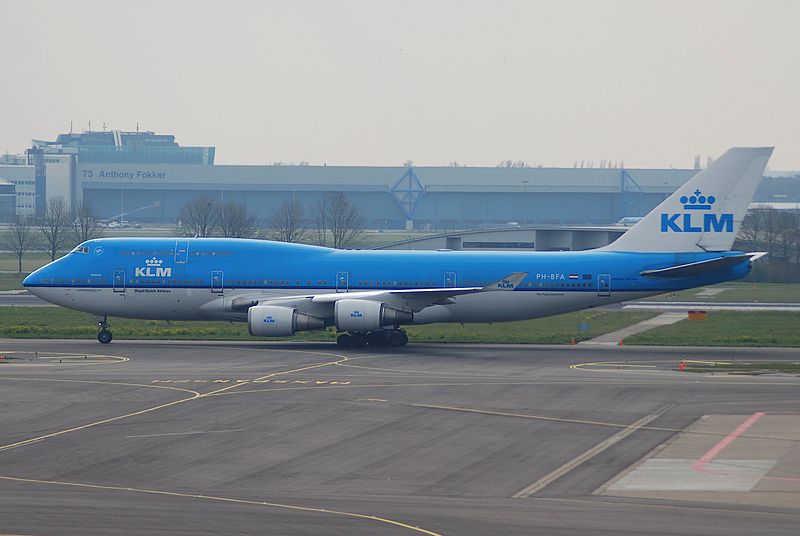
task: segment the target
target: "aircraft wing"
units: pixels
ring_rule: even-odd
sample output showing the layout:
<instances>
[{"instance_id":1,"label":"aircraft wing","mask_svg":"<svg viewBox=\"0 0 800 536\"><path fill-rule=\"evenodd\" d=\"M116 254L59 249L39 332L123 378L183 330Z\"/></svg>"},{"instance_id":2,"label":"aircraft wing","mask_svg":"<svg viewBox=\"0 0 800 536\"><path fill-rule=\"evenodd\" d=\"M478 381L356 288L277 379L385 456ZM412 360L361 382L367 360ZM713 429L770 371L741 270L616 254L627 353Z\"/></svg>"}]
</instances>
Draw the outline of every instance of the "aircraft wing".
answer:
<instances>
[{"instance_id":1,"label":"aircraft wing","mask_svg":"<svg viewBox=\"0 0 800 536\"><path fill-rule=\"evenodd\" d=\"M529 273L525 272L516 272L483 287L450 287L415 289L397 289L360 291L314 294L300 296L248 297L238 297L231 303L234 309L245 310L251 306L259 304L280 305L306 310L318 309L326 304L334 304L337 300L348 299L359 299L384 302L406 310L416 312L433 305L441 305L454 303L453 298L460 295L494 291L513 291Z\"/></svg>"},{"instance_id":2,"label":"aircraft wing","mask_svg":"<svg viewBox=\"0 0 800 536\"><path fill-rule=\"evenodd\" d=\"M416 312L433 305L447 304L454 303L453 298L460 295L482 292L482 287L446 287L444 288L414 289L400 289L341 293L317 295L312 298L312 303L333 303L341 299L361 299L388 303Z\"/></svg>"}]
</instances>

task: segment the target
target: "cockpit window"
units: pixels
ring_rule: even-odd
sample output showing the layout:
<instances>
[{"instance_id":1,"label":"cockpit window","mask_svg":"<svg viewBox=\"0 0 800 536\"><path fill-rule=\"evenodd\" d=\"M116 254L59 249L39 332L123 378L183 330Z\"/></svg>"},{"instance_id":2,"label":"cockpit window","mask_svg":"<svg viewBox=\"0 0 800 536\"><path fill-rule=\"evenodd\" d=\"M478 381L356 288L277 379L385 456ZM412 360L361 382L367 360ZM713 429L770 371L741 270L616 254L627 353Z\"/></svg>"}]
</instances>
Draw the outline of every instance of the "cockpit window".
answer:
<instances>
[{"instance_id":1,"label":"cockpit window","mask_svg":"<svg viewBox=\"0 0 800 536\"><path fill-rule=\"evenodd\" d=\"M84 245L79 245L72 250L71 253L77 253L88 254L89 252L89 247Z\"/></svg>"}]
</instances>

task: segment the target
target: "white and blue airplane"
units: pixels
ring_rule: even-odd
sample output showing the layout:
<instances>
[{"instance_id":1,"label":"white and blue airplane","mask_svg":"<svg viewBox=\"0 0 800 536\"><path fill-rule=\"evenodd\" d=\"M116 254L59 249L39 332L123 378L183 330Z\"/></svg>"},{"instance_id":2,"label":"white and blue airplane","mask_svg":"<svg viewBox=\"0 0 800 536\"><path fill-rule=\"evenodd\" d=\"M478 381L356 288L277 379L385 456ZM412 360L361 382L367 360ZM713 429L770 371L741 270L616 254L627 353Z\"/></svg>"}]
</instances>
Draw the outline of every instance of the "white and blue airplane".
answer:
<instances>
[{"instance_id":1,"label":"white and blue airplane","mask_svg":"<svg viewBox=\"0 0 800 536\"><path fill-rule=\"evenodd\" d=\"M385 345L400 346L409 342L401 326L434 323L503 322L541 317L741 278L749 272L752 262L763 254L730 250L773 148L732 148L686 183L610 245L595 250L572 252L348 251L313 246L254 240L214 238L105 238L86 241L65 256L33 272L22 283L31 293L58 305L94 314L99 325L98 341L108 344L112 339L107 316L170 320L211 320L247 322L251 336L289 336L301 331L337 327L339 346Z\"/></svg>"}]
</instances>

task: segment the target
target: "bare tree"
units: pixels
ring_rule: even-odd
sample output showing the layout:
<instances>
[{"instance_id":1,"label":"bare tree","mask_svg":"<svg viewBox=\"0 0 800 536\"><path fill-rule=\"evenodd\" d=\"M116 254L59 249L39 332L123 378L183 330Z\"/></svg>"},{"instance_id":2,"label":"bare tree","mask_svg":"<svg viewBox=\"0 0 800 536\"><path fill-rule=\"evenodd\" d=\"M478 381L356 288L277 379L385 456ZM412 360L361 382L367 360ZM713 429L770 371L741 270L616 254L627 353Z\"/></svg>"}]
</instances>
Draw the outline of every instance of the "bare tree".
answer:
<instances>
[{"instance_id":1,"label":"bare tree","mask_svg":"<svg viewBox=\"0 0 800 536\"><path fill-rule=\"evenodd\" d=\"M512 161L514 160L504 160L498 163L496 167L507 168L527 168L531 166L528 163L522 160ZM583 167L583 165L580 166Z\"/></svg>"},{"instance_id":2,"label":"bare tree","mask_svg":"<svg viewBox=\"0 0 800 536\"><path fill-rule=\"evenodd\" d=\"M70 227L70 217L67 205L63 198L58 197L49 199L45 208L44 214L37 219L36 226L42 235L43 239L40 245L44 251L50 255L52 261L54 260L59 251L63 250L66 243L69 237Z\"/></svg>"},{"instance_id":3,"label":"bare tree","mask_svg":"<svg viewBox=\"0 0 800 536\"><path fill-rule=\"evenodd\" d=\"M747 243L749 248L756 250L760 249L762 230L762 223L759 210L750 210L746 215L741 225L738 236L739 239Z\"/></svg>"},{"instance_id":4,"label":"bare tree","mask_svg":"<svg viewBox=\"0 0 800 536\"><path fill-rule=\"evenodd\" d=\"M302 227L301 221L303 216L304 211L301 203L293 199L287 199L273 211L270 221L270 237L275 240L285 242L300 242L306 233L306 229Z\"/></svg>"},{"instance_id":5,"label":"bare tree","mask_svg":"<svg viewBox=\"0 0 800 536\"><path fill-rule=\"evenodd\" d=\"M756 208L750 210L743 221L739 235L741 239L747 242L755 249L759 251L766 251L772 254L778 253L775 248L781 230L780 211L772 208Z\"/></svg>"},{"instance_id":6,"label":"bare tree","mask_svg":"<svg viewBox=\"0 0 800 536\"><path fill-rule=\"evenodd\" d=\"M793 251L793 262L796 264L800 264L800 210L791 210L791 218L789 222L790 227L786 231L790 238L792 251Z\"/></svg>"},{"instance_id":7,"label":"bare tree","mask_svg":"<svg viewBox=\"0 0 800 536\"><path fill-rule=\"evenodd\" d=\"M22 273L23 258L26 253L35 247L37 238L33 224L30 217L17 215L7 231L0 235L0 245L4 249L12 251L18 258L18 274Z\"/></svg>"},{"instance_id":8,"label":"bare tree","mask_svg":"<svg viewBox=\"0 0 800 536\"><path fill-rule=\"evenodd\" d=\"M85 201L80 201L73 210L72 219L72 228L75 241L80 244L85 241L103 236L103 232L89 202Z\"/></svg>"},{"instance_id":9,"label":"bare tree","mask_svg":"<svg viewBox=\"0 0 800 536\"><path fill-rule=\"evenodd\" d=\"M212 198L205 196L203 197L198 197L193 200L186 203L182 208L179 215L180 223L180 227L178 231L182 236L199 237L209 237L214 235L220 223L220 208L218 203Z\"/></svg>"},{"instance_id":10,"label":"bare tree","mask_svg":"<svg viewBox=\"0 0 800 536\"><path fill-rule=\"evenodd\" d=\"M316 203L313 209L313 215L315 223L316 233L316 244L320 246L327 246L327 240L328 216L329 213L328 202L328 191L323 198Z\"/></svg>"},{"instance_id":11,"label":"bare tree","mask_svg":"<svg viewBox=\"0 0 800 536\"><path fill-rule=\"evenodd\" d=\"M326 192L322 199L316 205L314 215L317 226L318 244L325 245L327 241L327 232L330 231L334 248L340 249L350 247L363 233L364 219L358 207L349 201L343 192Z\"/></svg>"},{"instance_id":12,"label":"bare tree","mask_svg":"<svg viewBox=\"0 0 800 536\"><path fill-rule=\"evenodd\" d=\"M254 238L257 234L255 215L248 213L246 206L242 203L231 201L224 204L221 209L220 222L219 224L221 236L229 238Z\"/></svg>"},{"instance_id":13,"label":"bare tree","mask_svg":"<svg viewBox=\"0 0 800 536\"><path fill-rule=\"evenodd\" d=\"M764 251L769 253L768 257L754 266L754 277L758 280L764 280L776 282L798 281L798 273L797 265L800 261L800 211L792 210L781 210L768 207L751 209L745 218L740 229L739 238L741 242L740 248L758 251Z\"/></svg>"}]
</instances>

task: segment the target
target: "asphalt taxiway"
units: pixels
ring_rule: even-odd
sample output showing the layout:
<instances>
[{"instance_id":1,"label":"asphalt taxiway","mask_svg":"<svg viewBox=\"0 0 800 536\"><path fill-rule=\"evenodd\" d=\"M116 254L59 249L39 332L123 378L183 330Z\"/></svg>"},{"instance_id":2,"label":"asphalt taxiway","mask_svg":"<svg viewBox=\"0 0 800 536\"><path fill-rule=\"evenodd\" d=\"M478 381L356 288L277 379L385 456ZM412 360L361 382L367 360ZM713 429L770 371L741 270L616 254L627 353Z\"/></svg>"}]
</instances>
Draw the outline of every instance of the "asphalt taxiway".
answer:
<instances>
[{"instance_id":1,"label":"asphalt taxiway","mask_svg":"<svg viewBox=\"0 0 800 536\"><path fill-rule=\"evenodd\" d=\"M789 375L745 376L678 372L680 361L797 361L797 350L644 348L638 347L414 345L394 350L343 350L324 344L144 342L22 341L0 341L0 534L365 534L485 535L490 534L796 534L800 518L800 377Z\"/></svg>"}]
</instances>

